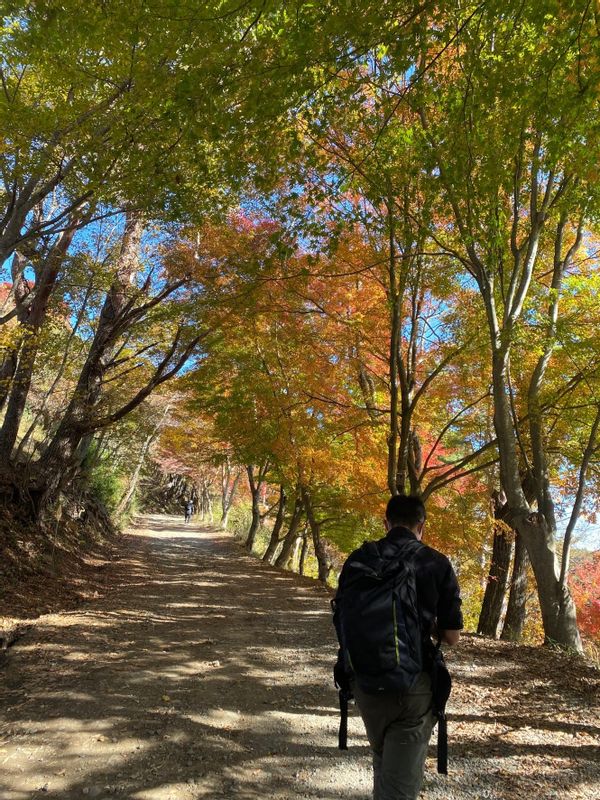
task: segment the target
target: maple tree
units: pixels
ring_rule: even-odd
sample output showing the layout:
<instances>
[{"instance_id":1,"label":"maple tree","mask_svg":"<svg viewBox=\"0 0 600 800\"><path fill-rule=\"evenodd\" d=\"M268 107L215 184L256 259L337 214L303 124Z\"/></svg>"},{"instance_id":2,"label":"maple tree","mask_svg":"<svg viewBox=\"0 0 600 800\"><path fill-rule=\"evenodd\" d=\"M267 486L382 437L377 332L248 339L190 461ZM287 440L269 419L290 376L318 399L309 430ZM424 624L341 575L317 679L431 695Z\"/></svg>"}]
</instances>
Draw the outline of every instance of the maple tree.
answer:
<instances>
[{"instance_id":1,"label":"maple tree","mask_svg":"<svg viewBox=\"0 0 600 800\"><path fill-rule=\"evenodd\" d=\"M597 20L585 2L389 4L359 0L350 7L336 3L182 3L182 14L166 1L124 9L117 4L8 5L2 29L0 113L6 125L1 164L0 450L3 486L42 519L63 496L90 481L123 514L161 473L175 507L191 495L202 513L226 526L236 502L248 505L245 545L279 567L292 563L330 581L345 552L380 531L381 510L389 493L418 492L428 503L430 541L452 556L469 591L469 621L491 636L498 633L509 581L511 588L503 635L517 638L522 627L528 553L535 578L546 640L580 649L573 597L588 610L580 572L569 567L578 519L595 514L599 493L598 191Z\"/></svg>"},{"instance_id":2,"label":"maple tree","mask_svg":"<svg viewBox=\"0 0 600 800\"><path fill-rule=\"evenodd\" d=\"M592 108L598 68L595 21L588 7L505 7L486 6L424 9L412 57L405 51L384 50L375 62L370 52L351 73L340 75L338 95L328 87L316 129L323 130L323 118L332 107L344 107L367 86L372 108L383 117L371 146L360 157L346 155L358 137L347 128L334 143L349 163L348 172L364 175L370 165L378 180L379 196L389 203L389 171L406 149L406 141L418 153L417 168L428 176L428 188L438 205L437 218L428 213L427 202L413 211L410 219L416 235L424 231L437 250L462 271L464 284L484 313L489 339L494 410L493 421L501 488L507 496L507 511L527 546L536 577L547 639L580 649L574 610L566 583L569 535L559 565L555 545L556 529L547 446L548 430L543 419L541 397L556 344L556 317L562 277L581 247L583 230L595 218L597 198L593 154L597 152L597 119ZM546 308L545 339L528 379L526 416L530 451L525 460L535 486L535 503L528 502L522 483L522 433L511 402L509 366L518 349L516 340L529 312L528 305L535 296ZM544 244L555 257L546 298L533 290L547 264L542 256ZM596 426L591 425L588 452L594 449ZM573 39L574 27L581 33Z\"/></svg>"},{"instance_id":3,"label":"maple tree","mask_svg":"<svg viewBox=\"0 0 600 800\"><path fill-rule=\"evenodd\" d=\"M590 637L596 642L600 640L600 598L598 590L600 583L600 553L594 553L587 555L581 554L571 576L570 583L577 607L578 623L583 633Z\"/></svg>"}]
</instances>

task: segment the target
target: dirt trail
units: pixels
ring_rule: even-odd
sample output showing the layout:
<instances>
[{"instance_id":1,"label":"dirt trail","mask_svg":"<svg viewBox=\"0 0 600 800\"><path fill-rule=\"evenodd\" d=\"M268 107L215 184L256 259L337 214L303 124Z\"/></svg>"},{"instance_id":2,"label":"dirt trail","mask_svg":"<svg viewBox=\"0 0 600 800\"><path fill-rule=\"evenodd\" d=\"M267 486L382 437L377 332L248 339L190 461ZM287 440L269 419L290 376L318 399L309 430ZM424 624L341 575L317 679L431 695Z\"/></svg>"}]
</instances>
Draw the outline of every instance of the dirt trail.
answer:
<instances>
[{"instance_id":1,"label":"dirt trail","mask_svg":"<svg viewBox=\"0 0 600 800\"><path fill-rule=\"evenodd\" d=\"M172 517L150 517L126 538L124 556L112 573L113 588L105 598L78 611L44 616L12 649L0 677L0 799L9 800L36 798L131 798L137 800L185 800L193 798L367 800L370 788L369 753L358 718L350 721L350 752L338 753L336 693L329 684L334 647L327 591L312 581L275 570L246 555L222 533L183 524ZM596 673L584 668L572 669L566 657L467 638L452 657L457 687L451 706L451 776L435 776L432 747L423 797L502 800L527 794L534 800L600 798L599 723Z\"/></svg>"}]
</instances>

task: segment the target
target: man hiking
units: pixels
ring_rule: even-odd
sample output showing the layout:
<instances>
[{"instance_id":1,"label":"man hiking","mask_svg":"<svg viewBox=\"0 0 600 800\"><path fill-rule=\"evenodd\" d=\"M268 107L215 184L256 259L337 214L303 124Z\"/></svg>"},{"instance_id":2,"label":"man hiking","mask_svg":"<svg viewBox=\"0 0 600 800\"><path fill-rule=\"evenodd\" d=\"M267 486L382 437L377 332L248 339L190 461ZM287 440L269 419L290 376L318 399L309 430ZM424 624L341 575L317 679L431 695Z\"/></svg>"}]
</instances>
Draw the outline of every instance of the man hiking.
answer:
<instances>
[{"instance_id":1,"label":"man hiking","mask_svg":"<svg viewBox=\"0 0 600 800\"><path fill-rule=\"evenodd\" d=\"M194 512L194 504L191 499L186 502L184 511L185 523L189 523L191 519Z\"/></svg>"},{"instance_id":2,"label":"man hiking","mask_svg":"<svg viewBox=\"0 0 600 800\"><path fill-rule=\"evenodd\" d=\"M373 754L374 800L416 800L421 787L427 750L436 715L445 734L444 705L450 690L449 679L439 648L439 641L452 645L457 643L463 626L459 588L455 574L447 557L421 542L426 516L424 503L417 497L399 495L391 498L387 506L385 522L386 536L376 542L366 542L349 556L341 572L334 606L334 619L340 647L334 675L344 705L346 697L353 695L364 723ZM438 771L445 772L445 755L441 758L438 750ZM340 733L340 747L345 747L345 734ZM438 639L438 647L433 646L432 637Z\"/></svg>"}]
</instances>

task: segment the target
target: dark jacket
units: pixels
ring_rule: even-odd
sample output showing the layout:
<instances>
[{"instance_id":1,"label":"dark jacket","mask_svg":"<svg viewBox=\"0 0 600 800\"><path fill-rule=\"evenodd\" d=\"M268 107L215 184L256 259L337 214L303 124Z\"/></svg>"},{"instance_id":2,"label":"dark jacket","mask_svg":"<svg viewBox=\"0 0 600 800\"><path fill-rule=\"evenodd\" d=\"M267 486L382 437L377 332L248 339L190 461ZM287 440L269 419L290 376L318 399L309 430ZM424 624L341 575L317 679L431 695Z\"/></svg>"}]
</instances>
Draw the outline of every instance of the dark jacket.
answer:
<instances>
[{"instance_id":1,"label":"dark jacket","mask_svg":"<svg viewBox=\"0 0 600 800\"><path fill-rule=\"evenodd\" d=\"M417 594L423 632L424 636L432 636L436 624L438 630L461 630L463 626L460 591L457 579L449 559L442 553L422 543L414 558ZM386 541L393 542L416 538L413 532L401 525L391 529L382 539L377 542L378 546L383 545ZM348 558L341 571L337 591L343 590L345 576L348 566L360 551L356 550Z\"/></svg>"}]
</instances>

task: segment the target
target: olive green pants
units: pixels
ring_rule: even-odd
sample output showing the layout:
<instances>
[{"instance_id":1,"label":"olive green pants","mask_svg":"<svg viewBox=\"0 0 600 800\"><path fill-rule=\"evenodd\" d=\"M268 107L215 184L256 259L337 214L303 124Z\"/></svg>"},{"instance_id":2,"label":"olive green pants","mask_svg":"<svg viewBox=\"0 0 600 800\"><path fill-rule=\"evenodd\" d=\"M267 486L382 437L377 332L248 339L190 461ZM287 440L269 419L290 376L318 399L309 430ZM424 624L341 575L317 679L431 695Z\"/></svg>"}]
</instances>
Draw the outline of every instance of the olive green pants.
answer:
<instances>
[{"instance_id":1,"label":"olive green pants","mask_svg":"<svg viewBox=\"0 0 600 800\"><path fill-rule=\"evenodd\" d=\"M430 676L422 672L411 690L405 694L387 692L375 695L365 694L355 685L354 690L355 700L363 720L373 753L374 787L374 800L416 800L421 788L427 749L434 722Z\"/></svg>"}]
</instances>

